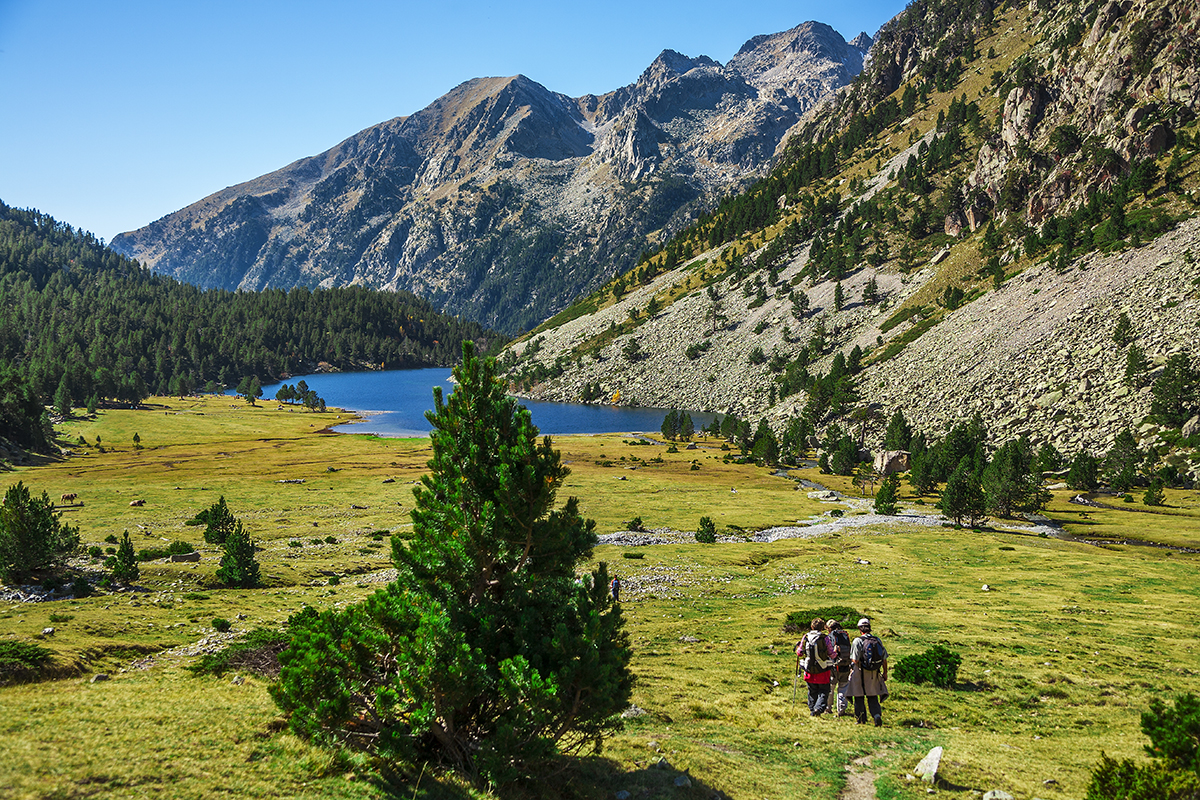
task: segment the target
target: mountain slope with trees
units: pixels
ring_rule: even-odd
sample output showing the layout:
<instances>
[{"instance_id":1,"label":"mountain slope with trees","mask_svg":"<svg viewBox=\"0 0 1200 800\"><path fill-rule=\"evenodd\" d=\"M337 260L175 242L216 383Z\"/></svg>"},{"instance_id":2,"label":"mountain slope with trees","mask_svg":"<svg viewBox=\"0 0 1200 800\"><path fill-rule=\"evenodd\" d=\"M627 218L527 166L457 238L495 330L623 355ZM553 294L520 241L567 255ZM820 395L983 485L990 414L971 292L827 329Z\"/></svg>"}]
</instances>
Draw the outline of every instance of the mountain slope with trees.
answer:
<instances>
[{"instance_id":1,"label":"mountain slope with trees","mask_svg":"<svg viewBox=\"0 0 1200 800\"><path fill-rule=\"evenodd\" d=\"M413 291L438 307L511 334L529 329L568 304L573 297L632 267L639 255L688 223L709 196L741 187L769 163L787 132L817 100L849 82L860 69L870 38L861 34L851 46L828 25L810 22L785 32L753 38L725 66L705 56L693 58L666 49L633 84L599 96L565 97L523 76L472 79L409 117L397 118L360 132L326 152L217 193L113 241L114 248L165 274L205 287L249 289L358 285Z\"/></svg>"},{"instance_id":2,"label":"mountain slope with trees","mask_svg":"<svg viewBox=\"0 0 1200 800\"><path fill-rule=\"evenodd\" d=\"M0 436L20 447L45 451L50 445L43 404L53 400L57 411L109 401L136 404L151 394L185 394L200 389L232 386L251 375L265 382L293 373L315 370L322 361L334 369L395 368L452 364L459 355L462 340L469 339L487 348L500 339L480 326L438 313L428 302L407 293L376 292L359 286L336 289L251 292L207 291L155 274L104 246L91 235L36 211L15 209L0 203L0 429Z\"/></svg>"},{"instance_id":3,"label":"mountain slope with trees","mask_svg":"<svg viewBox=\"0 0 1200 800\"><path fill-rule=\"evenodd\" d=\"M742 194L729 197L635 267L512 346L504 361L513 385L535 397L691 408L769 421L775 433L798 430L815 437L833 424L852 431L860 444L881 444L885 423L897 410L933 438L975 412L982 413L993 446L1023 435L1066 453L1104 453L1126 427L1134 429L1144 452L1196 473L1195 384L1187 377L1178 413L1155 412L1157 389L1172 357L1194 376L1200 302L1200 228L1195 224L1200 76L1195 52L1196 17L1178 4L1151 0L1124 5L915 3L880 31L865 70L855 82L807 116L772 172ZM1124 336L1113 338L1120 315L1128 317Z\"/></svg>"}]
</instances>

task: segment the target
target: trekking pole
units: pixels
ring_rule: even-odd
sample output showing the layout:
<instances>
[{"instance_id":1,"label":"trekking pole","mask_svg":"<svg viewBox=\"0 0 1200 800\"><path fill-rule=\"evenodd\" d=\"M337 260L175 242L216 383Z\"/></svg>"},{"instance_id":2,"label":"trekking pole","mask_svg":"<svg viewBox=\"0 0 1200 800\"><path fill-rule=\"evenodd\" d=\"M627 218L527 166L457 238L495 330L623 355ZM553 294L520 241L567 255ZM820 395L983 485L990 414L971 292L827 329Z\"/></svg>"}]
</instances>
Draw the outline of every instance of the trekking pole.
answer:
<instances>
[{"instance_id":1,"label":"trekking pole","mask_svg":"<svg viewBox=\"0 0 1200 800\"><path fill-rule=\"evenodd\" d=\"M796 663L793 676L793 686L792 705L795 706L798 683L799 665L800 657L798 652L796 658Z\"/></svg>"}]
</instances>

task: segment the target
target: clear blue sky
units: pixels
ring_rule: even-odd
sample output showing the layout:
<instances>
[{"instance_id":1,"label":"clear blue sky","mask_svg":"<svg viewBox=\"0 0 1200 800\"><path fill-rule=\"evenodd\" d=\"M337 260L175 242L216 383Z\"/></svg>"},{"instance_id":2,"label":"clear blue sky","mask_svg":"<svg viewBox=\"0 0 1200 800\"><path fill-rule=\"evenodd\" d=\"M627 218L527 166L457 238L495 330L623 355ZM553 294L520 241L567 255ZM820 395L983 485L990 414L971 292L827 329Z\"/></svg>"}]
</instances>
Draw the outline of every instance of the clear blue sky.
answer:
<instances>
[{"instance_id":1,"label":"clear blue sky","mask_svg":"<svg viewBox=\"0 0 1200 800\"><path fill-rule=\"evenodd\" d=\"M871 33L905 7L902 0L830 3L795 0L601 2L597 3L424 0L417 2L218 0L190 3L167 0L0 0L0 199L12 206L34 207L106 239L142 226L213 192L318 153L365 127L419 110L454 86L472 77L522 74L566 95L600 94L632 82L663 48L725 61L752 35L785 30L812 19L828 23L849 40L861 30Z\"/></svg>"}]
</instances>

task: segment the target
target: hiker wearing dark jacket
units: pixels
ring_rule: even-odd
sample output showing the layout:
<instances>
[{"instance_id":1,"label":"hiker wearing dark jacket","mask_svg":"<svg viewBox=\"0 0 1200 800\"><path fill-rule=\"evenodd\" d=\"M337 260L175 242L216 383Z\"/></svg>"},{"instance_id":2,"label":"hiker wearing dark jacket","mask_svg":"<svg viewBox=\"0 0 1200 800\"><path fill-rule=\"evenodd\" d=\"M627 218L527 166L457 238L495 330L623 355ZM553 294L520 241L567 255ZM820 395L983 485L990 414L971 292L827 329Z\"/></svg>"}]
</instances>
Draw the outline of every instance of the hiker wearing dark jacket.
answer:
<instances>
[{"instance_id":1,"label":"hiker wearing dark jacket","mask_svg":"<svg viewBox=\"0 0 1200 800\"><path fill-rule=\"evenodd\" d=\"M830 619L825 623L829 639L835 644L834 657L834 665L830 676L836 685L836 712L838 717L845 716L848 712L848 702L846 692L848 687L851 670L851 651L852 645L849 637L838 621Z\"/></svg>"},{"instance_id":2,"label":"hiker wearing dark jacket","mask_svg":"<svg viewBox=\"0 0 1200 800\"><path fill-rule=\"evenodd\" d=\"M876 726L882 726L882 721L880 700L889 693L886 686L887 668L887 653L879 639L871 634L871 622L863 617L857 624L861 635L852 642L851 655L851 672L846 695L854 698L854 707L857 724L862 724L866 722L868 710ZM877 651L877 655L880 660L876 669L869 669L868 650Z\"/></svg>"},{"instance_id":3,"label":"hiker wearing dark jacket","mask_svg":"<svg viewBox=\"0 0 1200 800\"><path fill-rule=\"evenodd\" d=\"M797 643L796 653L803 660L804 672L803 677L808 689L808 704L811 716L818 717L827 710L830 691L832 658L834 647L833 642L823 632L824 622L821 618L814 618L811 622L809 631L801 641Z\"/></svg>"}]
</instances>

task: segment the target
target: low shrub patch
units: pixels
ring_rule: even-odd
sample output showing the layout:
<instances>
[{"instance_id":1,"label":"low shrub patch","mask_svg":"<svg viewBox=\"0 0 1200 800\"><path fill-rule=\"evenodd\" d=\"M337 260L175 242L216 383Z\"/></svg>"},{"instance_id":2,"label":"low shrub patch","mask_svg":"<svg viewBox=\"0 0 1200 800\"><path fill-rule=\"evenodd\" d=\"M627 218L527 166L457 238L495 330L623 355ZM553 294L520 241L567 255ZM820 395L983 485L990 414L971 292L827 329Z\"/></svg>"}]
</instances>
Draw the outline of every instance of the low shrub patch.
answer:
<instances>
[{"instance_id":1,"label":"low shrub patch","mask_svg":"<svg viewBox=\"0 0 1200 800\"><path fill-rule=\"evenodd\" d=\"M263 628L257 628L250 631L246 636L215 653L205 654L195 663L186 668L197 675L220 675L230 671L246 671L267 677L276 677L279 672L278 656L287 646L290 637L285 632Z\"/></svg>"},{"instance_id":2,"label":"low shrub patch","mask_svg":"<svg viewBox=\"0 0 1200 800\"><path fill-rule=\"evenodd\" d=\"M825 620L836 620L847 630L853 630L861 615L854 608L842 606L830 606L790 612L787 616L782 631L789 633L803 633L809 631L812 620L818 617Z\"/></svg>"},{"instance_id":3,"label":"low shrub patch","mask_svg":"<svg viewBox=\"0 0 1200 800\"><path fill-rule=\"evenodd\" d=\"M922 653L902 658L898 661L892 671L892 675L897 680L913 684L930 683L941 688L955 688L958 670L962 662L961 656L941 645L936 645Z\"/></svg>"},{"instance_id":4,"label":"low shrub patch","mask_svg":"<svg viewBox=\"0 0 1200 800\"><path fill-rule=\"evenodd\" d=\"M33 643L20 641L0 641L0 686L11 682L37 678L44 667L46 667L54 655L53 651Z\"/></svg>"}]
</instances>

